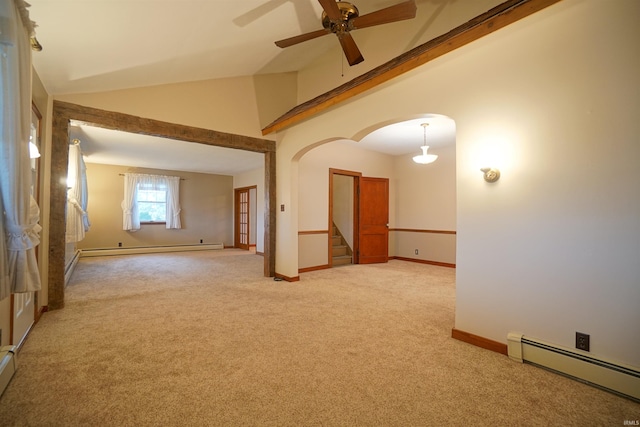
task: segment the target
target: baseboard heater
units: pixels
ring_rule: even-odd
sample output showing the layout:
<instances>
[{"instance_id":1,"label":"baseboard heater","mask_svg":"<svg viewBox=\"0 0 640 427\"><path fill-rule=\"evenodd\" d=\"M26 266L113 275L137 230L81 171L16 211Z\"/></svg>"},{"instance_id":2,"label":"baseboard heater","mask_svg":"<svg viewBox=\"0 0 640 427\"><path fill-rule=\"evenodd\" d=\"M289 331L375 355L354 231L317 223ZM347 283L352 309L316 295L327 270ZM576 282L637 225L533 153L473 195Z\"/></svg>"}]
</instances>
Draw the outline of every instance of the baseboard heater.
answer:
<instances>
[{"instance_id":1,"label":"baseboard heater","mask_svg":"<svg viewBox=\"0 0 640 427\"><path fill-rule=\"evenodd\" d=\"M224 245L220 242L215 244L180 245L157 246L139 247L132 247L126 248L120 247L116 248L92 249L81 250L81 256L86 257L137 254L159 253L170 252L198 251L209 250L217 250L224 249Z\"/></svg>"},{"instance_id":2,"label":"baseboard heater","mask_svg":"<svg viewBox=\"0 0 640 427\"><path fill-rule=\"evenodd\" d=\"M67 286L80 257L80 250L76 250L73 257L72 258L65 268L65 287Z\"/></svg>"},{"instance_id":3,"label":"baseboard heater","mask_svg":"<svg viewBox=\"0 0 640 427\"><path fill-rule=\"evenodd\" d=\"M581 381L616 393L640 402L640 369L602 359L583 351L570 349L554 345L516 333L508 333L508 356L515 361L529 363L557 372Z\"/></svg>"},{"instance_id":4,"label":"baseboard heater","mask_svg":"<svg viewBox=\"0 0 640 427\"><path fill-rule=\"evenodd\" d=\"M14 374L17 369L17 356L16 358L17 347L9 345L4 347L0 348L0 396L2 394L8 385Z\"/></svg>"}]
</instances>

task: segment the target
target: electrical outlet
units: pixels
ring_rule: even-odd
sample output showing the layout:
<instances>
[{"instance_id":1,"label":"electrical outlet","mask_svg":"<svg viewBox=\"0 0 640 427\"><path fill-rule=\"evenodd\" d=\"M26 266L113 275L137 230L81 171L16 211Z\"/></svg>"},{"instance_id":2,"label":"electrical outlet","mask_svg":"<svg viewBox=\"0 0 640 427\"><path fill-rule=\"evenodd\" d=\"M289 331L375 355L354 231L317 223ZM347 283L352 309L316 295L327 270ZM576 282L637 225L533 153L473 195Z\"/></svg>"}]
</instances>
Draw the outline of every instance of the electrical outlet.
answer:
<instances>
[{"instance_id":1,"label":"electrical outlet","mask_svg":"<svg viewBox=\"0 0 640 427\"><path fill-rule=\"evenodd\" d=\"M118 247L122 247L122 242L118 242Z\"/></svg>"},{"instance_id":2,"label":"electrical outlet","mask_svg":"<svg viewBox=\"0 0 640 427\"><path fill-rule=\"evenodd\" d=\"M418 255L419 254L419 250L417 249L415 249L415 255Z\"/></svg>"},{"instance_id":3,"label":"electrical outlet","mask_svg":"<svg viewBox=\"0 0 640 427\"><path fill-rule=\"evenodd\" d=\"M203 244L203 239L200 239L200 244Z\"/></svg>"},{"instance_id":4,"label":"electrical outlet","mask_svg":"<svg viewBox=\"0 0 640 427\"><path fill-rule=\"evenodd\" d=\"M590 336L587 334L579 332L576 332L576 345L575 343L576 348L582 350L586 351L590 351Z\"/></svg>"}]
</instances>

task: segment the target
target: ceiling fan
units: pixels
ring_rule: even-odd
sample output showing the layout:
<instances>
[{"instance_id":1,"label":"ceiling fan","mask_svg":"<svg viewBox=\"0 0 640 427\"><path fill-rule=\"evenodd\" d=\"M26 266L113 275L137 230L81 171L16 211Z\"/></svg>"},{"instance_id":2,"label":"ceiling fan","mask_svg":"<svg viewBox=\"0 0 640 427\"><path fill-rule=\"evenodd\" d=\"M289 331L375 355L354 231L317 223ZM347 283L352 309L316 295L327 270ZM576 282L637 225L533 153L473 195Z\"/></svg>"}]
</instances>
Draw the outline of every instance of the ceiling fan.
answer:
<instances>
[{"instance_id":1,"label":"ceiling fan","mask_svg":"<svg viewBox=\"0 0 640 427\"><path fill-rule=\"evenodd\" d=\"M416 8L415 0L410 0L367 14L360 16L356 6L346 1L324 0L318 0L323 9L322 18L323 29L281 40L274 42L277 46L284 48L328 34L333 32L337 36L350 66L360 63L364 60L362 55L350 33L353 30L414 18L416 14Z\"/></svg>"}]
</instances>

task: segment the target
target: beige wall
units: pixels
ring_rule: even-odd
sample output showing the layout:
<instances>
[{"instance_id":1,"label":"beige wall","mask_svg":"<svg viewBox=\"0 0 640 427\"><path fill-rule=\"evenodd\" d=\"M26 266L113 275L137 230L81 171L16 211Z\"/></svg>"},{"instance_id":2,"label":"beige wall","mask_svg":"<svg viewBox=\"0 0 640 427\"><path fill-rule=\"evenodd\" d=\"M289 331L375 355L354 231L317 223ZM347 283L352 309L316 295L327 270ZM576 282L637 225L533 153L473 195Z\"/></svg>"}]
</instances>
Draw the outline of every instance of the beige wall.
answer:
<instances>
[{"instance_id":1,"label":"beige wall","mask_svg":"<svg viewBox=\"0 0 640 427\"><path fill-rule=\"evenodd\" d=\"M83 240L77 244L78 249L116 248L121 241L123 247L131 247L167 245L199 244L201 239L206 243L222 243L226 246L233 246L233 178L229 176L135 168L87 163L87 177L89 192L87 212L92 226ZM163 224L153 225L143 225L139 231L131 232L122 230L122 213L121 204L124 194L124 177L118 174L132 172L177 176L185 179L180 181L180 197L182 229L167 230Z\"/></svg>"},{"instance_id":2,"label":"beige wall","mask_svg":"<svg viewBox=\"0 0 640 427\"><path fill-rule=\"evenodd\" d=\"M591 334L591 354L640 367L640 341L631 339L640 321L637 255L640 251L640 194L636 189L640 178L640 144L636 144L640 129L639 57L637 51L640 29L635 20L640 14L640 3L634 0L621 0L616 2L565 0L429 63L378 88L279 133L277 158L278 204L285 203L289 209L277 216L276 270L287 277L297 274L297 258L287 256L298 251L298 230L316 225L303 214L307 209L302 197L303 165L300 156L317 145L333 139L347 137L394 118L431 113L443 114L456 121L457 267L455 328L505 343L508 332L518 332L573 349L576 330ZM488 164L501 168L502 177L495 185L484 182L479 168ZM494 153L493 158L483 162L483 157Z\"/></svg>"},{"instance_id":3,"label":"beige wall","mask_svg":"<svg viewBox=\"0 0 640 427\"><path fill-rule=\"evenodd\" d=\"M261 138L261 122L256 101L256 88L252 77L233 78L171 84L97 93L56 95L55 99L91 107L174 123L224 132Z\"/></svg>"},{"instance_id":4,"label":"beige wall","mask_svg":"<svg viewBox=\"0 0 640 427\"><path fill-rule=\"evenodd\" d=\"M308 234L308 235L299 235L299 241L298 264L300 269L315 267L323 267L328 265L328 234Z\"/></svg>"},{"instance_id":5,"label":"beige wall","mask_svg":"<svg viewBox=\"0 0 640 427\"><path fill-rule=\"evenodd\" d=\"M430 148L429 152L440 156L434 163L427 165L419 165L412 161L413 154L398 156L394 159L394 176L393 185L397 196L395 200L397 213L394 228L416 231L391 231L390 254L394 256L456 265L456 234L439 234L424 232L428 230L443 231L456 231L456 147L453 142L448 145Z\"/></svg>"},{"instance_id":6,"label":"beige wall","mask_svg":"<svg viewBox=\"0 0 640 427\"><path fill-rule=\"evenodd\" d=\"M408 258L416 260L448 264L456 264L456 234L443 234L418 231L390 231L389 249L390 255L404 258ZM427 228L421 228L420 230L430 230ZM414 253L417 249L418 254Z\"/></svg>"},{"instance_id":7,"label":"beige wall","mask_svg":"<svg viewBox=\"0 0 640 427\"><path fill-rule=\"evenodd\" d=\"M291 73L271 74L261 74L253 76L255 91L255 95L261 129L265 127L285 113L297 105L297 72L289 72Z\"/></svg>"}]
</instances>

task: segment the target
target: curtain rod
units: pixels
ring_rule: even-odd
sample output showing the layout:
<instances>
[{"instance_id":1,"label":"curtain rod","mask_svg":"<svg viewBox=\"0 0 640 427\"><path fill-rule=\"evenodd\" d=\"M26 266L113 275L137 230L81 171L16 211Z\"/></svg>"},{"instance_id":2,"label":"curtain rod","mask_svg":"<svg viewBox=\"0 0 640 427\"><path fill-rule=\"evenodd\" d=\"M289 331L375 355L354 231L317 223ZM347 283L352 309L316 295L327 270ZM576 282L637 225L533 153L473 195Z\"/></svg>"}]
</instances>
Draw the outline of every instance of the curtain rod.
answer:
<instances>
[{"instance_id":1,"label":"curtain rod","mask_svg":"<svg viewBox=\"0 0 640 427\"><path fill-rule=\"evenodd\" d=\"M119 173L119 176L125 176L125 174L121 173ZM187 179L180 177L178 178L181 180L187 180Z\"/></svg>"}]
</instances>

